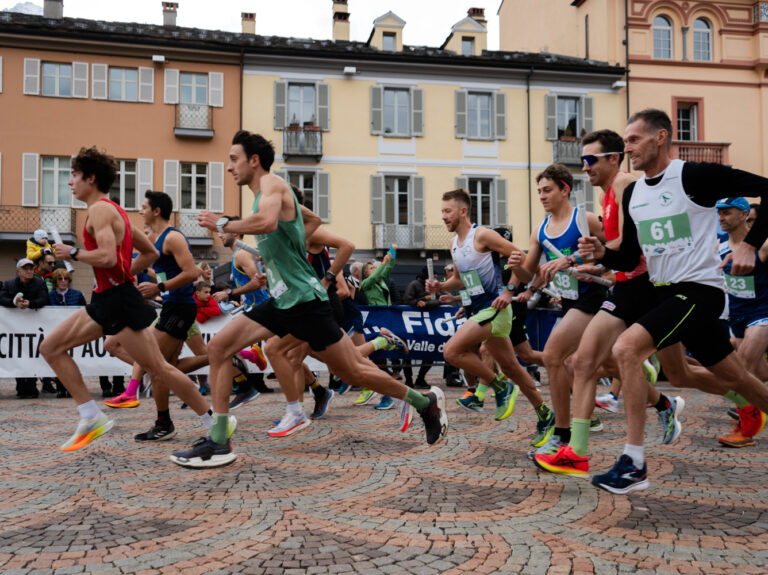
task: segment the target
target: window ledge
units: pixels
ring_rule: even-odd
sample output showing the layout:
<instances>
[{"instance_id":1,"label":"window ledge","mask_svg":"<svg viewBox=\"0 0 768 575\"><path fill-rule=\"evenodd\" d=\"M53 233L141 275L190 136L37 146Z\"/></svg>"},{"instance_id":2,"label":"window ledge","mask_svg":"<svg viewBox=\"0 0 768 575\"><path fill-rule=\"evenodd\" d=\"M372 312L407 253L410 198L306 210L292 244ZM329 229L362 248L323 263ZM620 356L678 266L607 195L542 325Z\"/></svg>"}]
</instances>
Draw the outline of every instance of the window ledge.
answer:
<instances>
[{"instance_id":1,"label":"window ledge","mask_svg":"<svg viewBox=\"0 0 768 575\"><path fill-rule=\"evenodd\" d=\"M214 129L202 129L180 128L176 127L178 128L174 128L174 135L178 137L195 138L204 138L209 139L214 137Z\"/></svg>"}]
</instances>

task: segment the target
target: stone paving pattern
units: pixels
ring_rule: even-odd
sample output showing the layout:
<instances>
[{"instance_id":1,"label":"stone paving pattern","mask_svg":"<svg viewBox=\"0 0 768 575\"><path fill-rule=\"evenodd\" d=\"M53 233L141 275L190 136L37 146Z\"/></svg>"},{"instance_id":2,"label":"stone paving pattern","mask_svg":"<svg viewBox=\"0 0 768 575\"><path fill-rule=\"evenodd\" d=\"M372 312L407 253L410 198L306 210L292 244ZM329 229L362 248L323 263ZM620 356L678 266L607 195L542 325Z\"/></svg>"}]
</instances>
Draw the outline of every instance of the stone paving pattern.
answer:
<instances>
[{"instance_id":1,"label":"stone paving pattern","mask_svg":"<svg viewBox=\"0 0 768 575\"><path fill-rule=\"evenodd\" d=\"M682 394L686 400L683 436L672 446L660 446L660 431L653 411L649 412L646 448L651 489L628 496L616 496L592 487L587 480L541 473L525 456L535 429L535 415L521 394L515 414L503 423L494 421L490 396L482 415L461 410L454 402L462 390L446 388L450 421L447 441L428 447L419 418L407 433L399 433L399 412L352 406L354 391L334 400L327 417L289 438L270 438L265 432L284 410L282 393L265 395L234 412L240 421L233 442L239 458L229 467L200 471L181 468L168 461L169 452L188 446L202 433L196 417L173 400L172 411L179 435L172 440L151 445L136 444L131 437L151 425L155 413L151 398L136 409L109 410L117 424L109 434L78 453L62 453L57 448L73 432L77 417L73 401L44 396L37 400L15 400L10 383L0 393L0 454L4 463L0 483L0 574L234 573L274 575L329 573L385 574L598 573L768 573L768 439L740 451L720 447L715 438L731 428L724 399L660 384L665 393ZM607 429L591 436L591 470L597 473L609 468L623 448L623 414L599 413ZM101 398L95 381L91 391Z\"/></svg>"}]
</instances>

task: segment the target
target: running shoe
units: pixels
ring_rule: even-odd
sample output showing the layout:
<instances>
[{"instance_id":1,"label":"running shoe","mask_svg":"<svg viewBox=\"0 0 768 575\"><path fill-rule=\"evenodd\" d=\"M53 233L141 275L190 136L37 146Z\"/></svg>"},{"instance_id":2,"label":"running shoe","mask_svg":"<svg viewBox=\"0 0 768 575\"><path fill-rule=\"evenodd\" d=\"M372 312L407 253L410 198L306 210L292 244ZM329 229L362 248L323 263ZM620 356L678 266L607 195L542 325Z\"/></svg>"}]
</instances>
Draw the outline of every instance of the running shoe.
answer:
<instances>
[{"instance_id":1,"label":"running shoe","mask_svg":"<svg viewBox=\"0 0 768 575\"><path fill-rule=\"evenodd\" d=\"M86 446L102 435L109 431L114 426L114 421L110 420L105 414L100 412L97 417L90 419L82 418L79 422L76 430L72 437L60 447L61 451L69 452L78 450Z\"/></svg>"},{"instance_id":2,"label":"running shoe","mask_svg":"<svg viewBox=\"0 0 768 575\"><path fill-rule=\"evenodd\" d=\"M407 354L409 351L406 342L386 328L380 328L379 335L385 339L387 343L384 349L386 351L402 351Z\"/></svg>"},{"instance_id":3,"label":"running shoe","mask_svg":"<svg viewBox=\"0 0 768 575\"><path fill-rule=\"evenodd\" d=\"M662 368L660 362L655 353L651 355L650 360L653 365L655 370L657 373L657 375L662 373Z\"/></svg>"},{"instance_id":4,"label":"running shoe","mask_svg":"<svg viewBox=\"0 0 768 575\"><path fill-rule=\"evenodd\" d=\"M766 414L755 407L751 405L750 406L737 408L739 415L740 433L746 437L754 437L762 430L766 423Z\"/></svg>"},{"instance_id":5,"label":"running shoe","mask_svg":"<svg viewBox=\"0 0 768 575\"><path fill-rule=\"evenodd\" d=\"M537 434L534 438L531 443L535 447L541 447L548 441L554 432L555 424L555 416L554 411L550 410L548 417L544 420L537 420Z\"/></svg>"},{"instance_id":6,"label":"running shoe","mask_svg":"<svg viewBox=\"0 0 768 575\"><path fill-rule=\"evenodd\" d=\"M603 430L604 428L602 423L598 416L596 416L591 419L589 428L590 432L598 432Z\"/></svg>"},{"instance_id":7,"label":"running shoe","mask_svg":"<svg viewBox=\"0 0 768 575\"><path fill-rule=\"evenodd\" d=\"M369 389L363 388L360 393L358 397L353 404L360 406L365 405L371 402L375 397L377 393Z\"/></svg>"},{"instance_id":8,"label":"running shoe","mask_svg":"<svg viewBox=\"0 0 768 575\"><path fill-rule=\"evenodd\" d=\"M394 401L391 397L387 396L382 396L380 402L373 409L380 410L388 410L394 408Z\"/></svg>"},{"instance_id":9,"label":"running shoe","mask_svg":"<svg viewBox=\"0 0 768 575\"><path fill-rule=\"evenodd\" d=\"M731 407L726 412L729 417L736 421L740 421L740 416L737 408L735 407Z\"/></svg>"},{"instance_id":10,"label":"running shoe","mask_svg":"<svg viewBox=\"0 0 768 575\"><path fill-rule=\"evenodd\" d=\"M669 444L675 441L679 436L682 430L682 426L678 418L685 406L685 402L682 397L678 396L673 398L669 398L669 407L662 411L658 412L658 419L663 431L663 444Z\"/></svg>"},{"instance_id":11,"label":"running shoe","mask_svg":"<svg viewBox=\"0 0 768 575\"><path fill-rule=\"evenodd\" d=\"M654 366L652 362L647 359L643 362L643 369L644 375L647 381L651 385L655 385L658 377L658 373Z\"/></svg>"},{"instance_id":12,"label":"running shoe","mask_svg":"<svg viewBox=\"0 0 768 575\"><path fill-rule=\"evenodd\" d=\"M240 372L244 375L248 375L249 371L247 367L241 357L236 353L231 360L233 366Z\"/></svg>"},{"instance_id":13,"label":"running shoe","mask_svg":"<svg viewBox=\"0 0 768 575\"><path fill-rule=\"evenodd\" d=\"M605 394L597 396L595 399L595 405L598 407L608 411L612 413L618 413L618 399L610 392Z\"/></svg>"},{"instance_id":14,"label":"running shoe","mask_svg":"<svg viewBox=\"0 0 768 575\"><path fill-rule=\"evenodd\" d=\"M267 366L267 360L260 346L255 344L248 348L238 352L239 356L256 365L259 369L261 371L265 370Z\"/></svg>"},{"instance_id":15,"label":"running shoe","mask_svg":"<svg viewBox=\"0 0 768 575\"><path fill-rule=\"evenodd\" d=\"M592 477L592 484L615 494L625 494L634 491L643 490L649 488L649 482L647 478L647 466L645 463L642 469L637 469L629 455L623 454L609 471L603 474Z\"/></svg>"},{"instance_id":16,"label":"running shoe","mask_svg":"<svg viewBox=\"0 0 768 575\"><path fill-rule=\"evenodd\" d=\"M423 394L430 399L430 404L425 408L418 411L424 423L427 441L428 444L433 444L446 435L448 422L445 407L445 397L442 389L436 386L432 386L428 392Z\"/></svg>"},{"instance_id":17,"label":"running shoe","mask_svg":"<svg viewBox=\"0 0 768 575\"><path fill-rule=\"evenodd\" d=\"M229 415L228 435L228 439L231 438L237 427L237 420L235 416L233 415Z\"/></svg>"},{"instance_id":18,"label":"running shoe","mask_svg":"<svg viewBox=\"0 0 768 575\"><path fill-rule=\"evenodd\" d=\"M411 424L416 410L412 405L403 400L398 400L401 401L400 410L400 431L404 432L408 430Z\"/></svg>"},{"instance_id":19,"label":"running shoe","mask_svg":"<svg viewBox=\"0 0 768 575\"><path fill-rule=\"evenodd\" d=\"M216 467L230 464L235 460L237 456L232 450L231 442L227 441L226 445L221 445L214 442L208 437L202 438L194 442L191 448L187 450L175 452L170 456L171 461L181 466L193 468L203 468Z\"/></svg>"},{"instance_id":20,"label":"running shoe","mask_svg":"<svg viewBox=\"0 0 768 575\"><path fill-rule=\"evenodd\" d=\"M284 437L297 432L307 427L311 424L311 420L302 412L300 415L295 415L286 413L275 427L268 431L268 434L273 437Z\"/></svg>"},{"instance_id":21,"label":"running shoe","mask_svg":"<svg viewBox=\"0 0 768 575\"><path fill-rule=\"evenodd\" d=\"M466 398L471 396L475 394L476 388L474 387L469 387L467 389L462 397L462 398Z\"/></svg>"},{"instance_id":22,"label":"running shoe","mask_svg":"<svg viewBox=\"0 0 768 575\"><path fill-rule=\"evenodd\" d=\"M338 389L338 394L341 395L345 394L352 387L348 384L347 384L342 381L340 381Z\"/></svg>"},{"instance_id":23,"label":"running shoe","mask_svg":"<svg viewBox=\"0 0 768 575\"><path fill-rule=\"evenodd\" d=\"M612 384L612 378L610 377L600 377L602 378L598 378L598 384L603 386L610 387Z\"/></svg>"},{"instance_id":24,"label":"running shoe","mask_svg":"<svg viewBox=\"0 0 768 575\"><path fill-rule=\"evenodd\" d=\"M173 422L169 422L166 424L156 420L152 427L146 432L135 435L134 439L139 442L158 441L162 441L170 439L176 435L176 431Z\"/></svg>"},{"instance_id":25,"label":"running shoe","mask_svg":"<svg viewBox=\"0 0 768 575\"><path fill-rule=\"evenodd\" d=\"M747 437L741 433L739 422L734 425L733 431L729 434L722 436L718 438L718 442L728 447L738 448L750 446L754 446L756 442L753 437Z\"/></svg>"},{"instance_id":26,"label":"running shoe","mask_svg":"<svg viewBox=\"0 0 768 575\"><path fill-rule=\"evenodd\" d=\"M536 449L527 452L527 457L532 460L534 460L536 454L555 454L562 447L568 446L560 440L560 436L553 433L552 432L546 442ZM554 422L552 428L554 430Z\"/></svg>"},{"instance_id":27,"label":"running shoe","mask_svg":"<svg viewBox=\"0 0 768 575\"><path fill-rule=\"evenodd\" d=\"M140 403L136 395L127 395L126 393L122 393L110 399L105 400L104 403L108 406L114 408L133 408L138 407Z\"/></svg>"},{"instance_id":28,"label":"running shoe","mask_svg":"<svg viewBox=\"0 0 768 575\"><path fill-rule=\"evenodd\" d=\"M244 393L237 394L234 399L230 402L229 407L230 410L233 410L257 398L260 394L259 392L252 388Z\"/></svg>"},{"instance_id":29,"label":"running shoe","mask_svg":"<svg viewBox=\"0 0 768 575\"><path fill-rule=\"evenodd\" d=\"M535 454L533 461L540 468L551 473L567 475L578 475L583 476L587 474L589 470L589 462L588 457L575 454L570 446L563 446L555 454Z\"/></svg>"},{"instance_id":30,"label":"running shoe","mask_svg":"<svg viewBox=\"0 0 768 575\"><path fill-rule=\"evenodd\" d=\"M519 387L515 384L505 380L506 385L504 390L498 391L495 392L496 407L495 416L495 420L500 421L505 419L513 413L515 406L517 396L519 392Z\"/></svg>"},{"instance_id":31,"label":"running shoe","mask_svg":"<svg viewBox=\"0 0 768 575\"><path fill-rule=\"evenodd\" d=\"M484 401L479 399L474 393L468 393L463 397L456 400L457 404L462 407L468 410L476 412L481 412L483 409Z\"/></svg>"},{"instance_id":32,"label":"running shoe","mask_svg":"<svg viewBox=\"0 0 768 575\"><path fill-rule=\"evenodd\" d=\"M323 417L326 413L329 405L335 394L333 390L320 387L323 392L315 395L315 403L313 411L309 418L316 419Z\"/></svg>"}]
</instances>

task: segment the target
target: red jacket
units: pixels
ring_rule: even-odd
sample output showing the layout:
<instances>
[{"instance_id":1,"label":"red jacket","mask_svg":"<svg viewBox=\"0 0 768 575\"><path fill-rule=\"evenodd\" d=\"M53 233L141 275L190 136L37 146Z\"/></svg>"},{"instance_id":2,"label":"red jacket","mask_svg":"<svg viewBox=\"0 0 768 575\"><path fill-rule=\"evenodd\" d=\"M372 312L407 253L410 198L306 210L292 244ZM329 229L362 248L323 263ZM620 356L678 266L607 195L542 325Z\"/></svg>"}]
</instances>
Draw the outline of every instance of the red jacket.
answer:
<instances>
[{"instance_id":1,"label":"red jacket","mask_svg":"<svg viewBox=\"0 0 768 575\"><path fill-rule=\"evenodd\" d=\"M220 315L221 311L217 303L211 295L207 303L201 302L194 293L194 298L197 305L197 314L196 318L199 323L203 323L213 317Z\"/></svg>"}]
</instances>

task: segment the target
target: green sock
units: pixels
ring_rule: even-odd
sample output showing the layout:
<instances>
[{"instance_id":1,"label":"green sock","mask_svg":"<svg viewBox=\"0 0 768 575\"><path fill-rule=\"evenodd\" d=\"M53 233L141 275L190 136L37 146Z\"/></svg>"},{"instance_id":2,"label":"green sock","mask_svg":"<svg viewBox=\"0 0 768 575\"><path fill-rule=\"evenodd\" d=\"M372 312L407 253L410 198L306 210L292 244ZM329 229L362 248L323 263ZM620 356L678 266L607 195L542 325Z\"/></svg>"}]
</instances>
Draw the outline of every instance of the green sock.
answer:
<instances>
[{"instance_id":1,"label":"green sock","mask_svg":"<svg viewBox=\"0 0 768 575\"><path fill-rule=\"evenodd\" d=\"M488 386L484 384L480 383L477 387L476 391L474 392L476 397L481 401L484 401L485 394Z\"/></svg>"},{"instance_id":2,"label":"green sock","mask_svg":"<svg viewBox=\"0 0 768 575\"><path fill-rule=\"evenodd\" d=\"M229 414L219 414L213 413L213 423L209 433L212 441L223 446L227 443L229 434Z\"/></svg>"},{"instance_id":3,"label":"green sock","mask_svg":"<svg viewBox=\"0 0 768 575\"><path fill-rule=\"evenodd\" d=\"M539 406L535 408L536 413L539 420L543 421L547 420L550 416L551 412L546 403L542 402Z\"/></svg>"},{"instance_id":4,"label":"green sock","mask_svg":"<svg viewBox=\"0 0 768 575\"><path fill-rule=\"evenodd\" d=\"M588 452L588 443L590 424L590 419L580 419L574 418L572 423L571 432L570 446L575 453L580 456L586 456Z\"/></svg>"},{"instance_id":5,"label":"green sock","mask_svg":"<svg viewBox=\"0 0 768 575\"><path fill-rule=\"evenodd\" d=\"M507 382L505 381L501 375L499 375L492 381L488 384L496 391L502 391L506 389Z\"/></svg>"},{"instance_id":6,"label":"green sock","mask_svg":"<svg viewBox=\"0 0 768 575\"><path fill-rule=\"evenodd\" d=\"M388 342L383 336L378 336L369 342L373 345L375 351L381 350L386 348Z\"/></svg>"},{"instance_id":7,"label":"green sock","mask_svg":"<svg viewBox=\"0 0 768 575\"><path fill-rule=\"evenodd\" d=\"M738 407L746 407L752 404L748 401L743 397L739 394L732 390L723 395L725 398L729 399Z\"/></svg>"},{"instance_id":8,"label":"green sock","mask_svg":"<svg viewBox=\"0 0 768 575\"><path fill-rule=\"evenodd\" d=\"M423 394L416 391L408 387L404 400L407 403L413 406L418 410L422 410L429 406L430 401L428 397Z\"/></svg>"}]
</instances>

